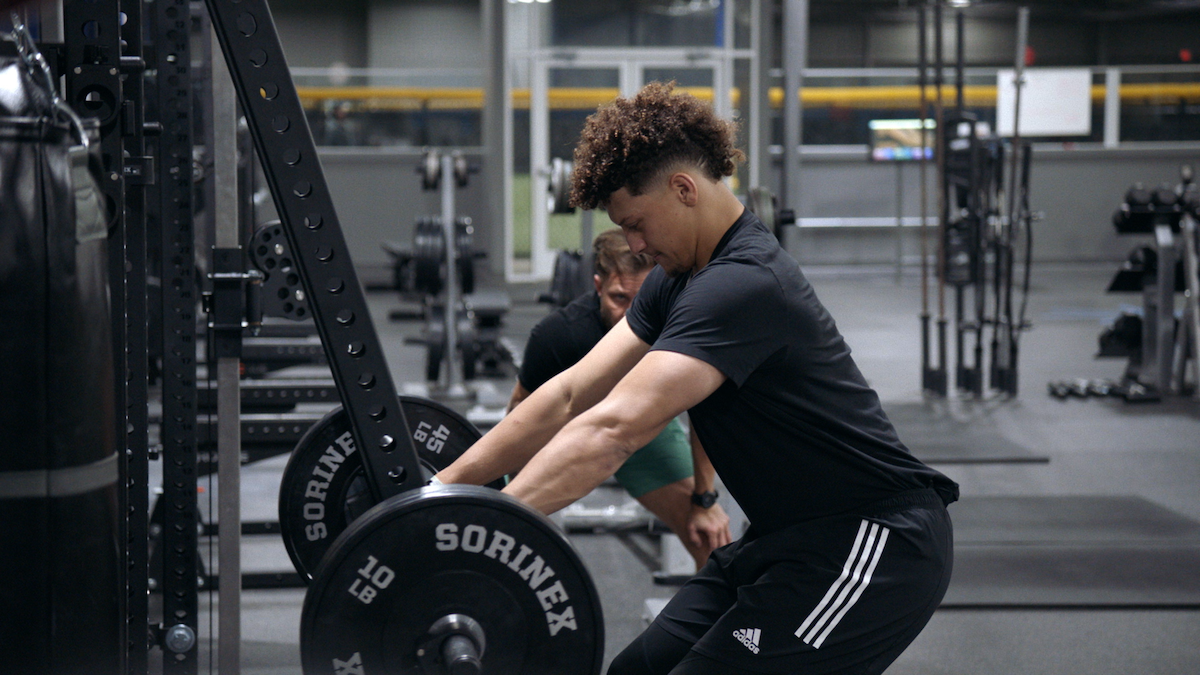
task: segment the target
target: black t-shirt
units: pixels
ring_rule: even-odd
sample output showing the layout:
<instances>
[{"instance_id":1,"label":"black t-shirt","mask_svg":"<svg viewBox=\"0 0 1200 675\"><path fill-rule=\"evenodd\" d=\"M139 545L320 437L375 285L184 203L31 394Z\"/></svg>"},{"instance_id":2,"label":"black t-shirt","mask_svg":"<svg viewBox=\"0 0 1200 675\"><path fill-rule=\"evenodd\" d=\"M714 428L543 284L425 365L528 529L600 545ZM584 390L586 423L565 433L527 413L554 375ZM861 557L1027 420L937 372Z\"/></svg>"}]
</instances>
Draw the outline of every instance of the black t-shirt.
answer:
<instances>
[{"instance_id":1,"label":"black t-shirt","mask_svg":"<svg viewBox=\"0 0 1200 675\"><path fill-rule=\"evenodd\" d=\"M526 345L524 356L518 375L518 380L524 389L531 392L558 374L576 363L594 347L607 332L600 319L600 301L598 295L593 289L543 318L532 330Z\"/></svg>"},{"instance_id":2,"label":"black t-shirt","mask_svg":"<svg viewBox=\"0 0 1200 675\"><path fill-rule=\"evenodd\" d=\"M795 261L756 216L746 210L721 239L708 264L689 279L685 274L669 279L658 266L651 271L625 317L634 333L653 348L690 355L718 368L728 380L690 412L695 429L722 481L761 535L809 519L851 511L904 491L931 487L950 500L957 495L957 484L915 459L899 439L878 400L851 357L851 351Z\"/></svg>"}]
</instances>

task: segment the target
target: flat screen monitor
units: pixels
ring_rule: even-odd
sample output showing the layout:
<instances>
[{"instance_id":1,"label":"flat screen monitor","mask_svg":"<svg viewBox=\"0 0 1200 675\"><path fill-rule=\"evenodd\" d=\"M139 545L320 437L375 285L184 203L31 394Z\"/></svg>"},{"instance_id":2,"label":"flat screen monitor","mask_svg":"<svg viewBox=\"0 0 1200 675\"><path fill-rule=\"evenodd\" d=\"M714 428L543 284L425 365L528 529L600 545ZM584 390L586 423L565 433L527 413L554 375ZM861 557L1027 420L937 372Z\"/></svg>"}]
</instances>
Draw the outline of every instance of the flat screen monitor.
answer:
<instances>
[{"instance_id":1,"label":"flat screen monitor","mask_svg":"<svg viewBox=\"0 0 1200 675\"><path fill-rule=\"evenodd\" d=\"M926 159L933 159L933 144L935 140L935 120L925 119L925 146L921 142L921 121L917 119L883 119L869 121L870 139L870 160L875 161L915 161L921 159L923 150Z\"/></svg>"}]
</instances>

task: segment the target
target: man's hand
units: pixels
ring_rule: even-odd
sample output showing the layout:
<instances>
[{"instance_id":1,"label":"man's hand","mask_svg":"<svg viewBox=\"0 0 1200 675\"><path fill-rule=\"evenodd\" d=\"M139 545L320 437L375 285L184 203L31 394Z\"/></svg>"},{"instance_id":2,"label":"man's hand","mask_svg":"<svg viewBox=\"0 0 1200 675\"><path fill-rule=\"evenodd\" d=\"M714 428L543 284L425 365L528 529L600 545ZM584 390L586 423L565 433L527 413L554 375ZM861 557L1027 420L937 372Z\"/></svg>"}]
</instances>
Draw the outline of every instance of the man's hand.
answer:
<instances>
[{"instance_id":1,"label":"man's hand","mask_svg":"<svg viewBox=\"0 0 1200 675\"><path fill-rule=\"evenodd\" d=\"M702 554L705 560L713 550L732 542L732 536L729 527L729 518L719 504L714 504L710 509L693 505L688 518L687 531L690 542Z\"/></svg>"}]
</instances>

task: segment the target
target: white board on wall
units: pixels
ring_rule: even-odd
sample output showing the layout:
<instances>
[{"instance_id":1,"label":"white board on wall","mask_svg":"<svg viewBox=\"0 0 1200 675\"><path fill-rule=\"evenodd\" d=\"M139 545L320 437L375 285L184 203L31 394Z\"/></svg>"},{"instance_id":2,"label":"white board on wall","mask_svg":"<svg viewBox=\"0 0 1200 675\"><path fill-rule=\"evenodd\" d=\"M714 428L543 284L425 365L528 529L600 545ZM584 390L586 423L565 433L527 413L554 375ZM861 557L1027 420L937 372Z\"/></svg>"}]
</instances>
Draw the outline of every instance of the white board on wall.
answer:
<instances>
[{"instance_id":1,"label":"white board on wall","mask_svg":"<svg viewBox=\"0 0 1200 675\"><path fill-rule=\"evenodd\" d=\"M1022 88L1019 133L1023 136L1085 136L1091 134L1091 90L1092 76L1090 70L1085 68L1038 68L1024 70L1025 83ZM1015 100L1014 69L997 71L997 117L998 135L1006 137L1013 136L1014 104Z\"/></svg>"}]
</instances>

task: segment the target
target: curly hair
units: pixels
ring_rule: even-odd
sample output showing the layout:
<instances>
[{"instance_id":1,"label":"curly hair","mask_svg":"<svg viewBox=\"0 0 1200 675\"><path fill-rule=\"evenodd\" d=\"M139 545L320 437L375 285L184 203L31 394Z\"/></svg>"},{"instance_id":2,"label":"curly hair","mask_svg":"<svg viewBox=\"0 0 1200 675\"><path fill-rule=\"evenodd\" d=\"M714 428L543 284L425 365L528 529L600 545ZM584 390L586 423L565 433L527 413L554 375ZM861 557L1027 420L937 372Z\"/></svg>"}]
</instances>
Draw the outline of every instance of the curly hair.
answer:
<instances>
[{"instance_id":1,"label":"curly hair","mask_svg":"<svg viewBox=\"0 0 1200 675\"><path fill-rule=\"evenodd\" d=\"M663 171L684 164L694 165L715 181L733 174L738 162L746 158L735 146L736 125L718 117L710 106L685 93L674 93L675 82L647 84L633 99L618 98L588 117L575 150L570 201L573 206L589 210L606 204L612 193L624 187L633 195L641 194L647 185Z\"/></svg>"}]
</instances>

